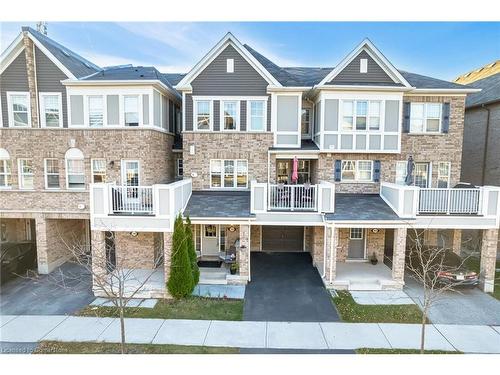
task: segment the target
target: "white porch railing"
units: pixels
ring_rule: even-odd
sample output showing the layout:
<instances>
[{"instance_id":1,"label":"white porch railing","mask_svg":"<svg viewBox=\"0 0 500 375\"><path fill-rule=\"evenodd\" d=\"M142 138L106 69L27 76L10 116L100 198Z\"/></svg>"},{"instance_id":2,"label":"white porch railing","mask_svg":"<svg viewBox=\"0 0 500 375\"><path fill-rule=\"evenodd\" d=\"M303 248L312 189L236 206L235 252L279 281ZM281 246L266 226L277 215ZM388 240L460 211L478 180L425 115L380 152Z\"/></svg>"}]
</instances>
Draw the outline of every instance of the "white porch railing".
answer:
<instances>
[{"instance_id":1,"label":"white porch railing","mask_svg":"<svg viewBox=\"0 0 500 375\"><path fill-rule=\"evenodd\" d=\"M301 210L316 211L317 207L317 185L299 185L269 184L269 208L272 210Z\"/></svg>"},{"instance_id":2,"label":"white porch railing","mask_svg":"<svg viewBox=\"0 0 500 375\"><path fill-rule=\"evenodd\" d=\"M133 214L142 214L151 215L154 213L153 190L153 186L123 186L109 185L112 200L111 205L111 211L118 214L122 213Z\"/></svg>"},{"instance_id":3,"label":"white porch railing","mask_svg":"<svg viewBox=\"0 0 500 375\"><path fill-rule=\"evenodd\" d=\"M418 213L433 214L480 214L481 194L481 189L477 188L471 189L463 189L459 188L455 189L427 188L421 188L419 192L419 196Z\"/></svg>"}]
</instances>

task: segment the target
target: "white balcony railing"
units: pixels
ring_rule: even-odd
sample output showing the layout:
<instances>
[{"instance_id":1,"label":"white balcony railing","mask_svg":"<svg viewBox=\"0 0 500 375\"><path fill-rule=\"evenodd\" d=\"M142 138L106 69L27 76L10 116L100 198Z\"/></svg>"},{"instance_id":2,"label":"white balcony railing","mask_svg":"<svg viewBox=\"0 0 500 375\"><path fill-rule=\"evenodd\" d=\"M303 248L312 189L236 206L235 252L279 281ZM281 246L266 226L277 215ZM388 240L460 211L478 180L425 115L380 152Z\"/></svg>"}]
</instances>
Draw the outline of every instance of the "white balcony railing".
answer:
<instances>
[{"instance_id":1,"label":"white balcony railing","mask_svg":"<svg viewBox=\"0 0 500 375\"><path fill-rule=\"evenodd\" d=\"M269 184L269 208L272 210L304 210L315 211L317 206L317 189L316 185L295 185L273 184Z\"/></svg>"},{"instance_id":2,"label":"white balcony railing","mask_svg":"<svg viewBox=\"0 0 500 375\"><path fill-rule=\"evenodd\" d=\"M426 188L422 188L419 192L419 196L418 213L423 214L479 214L481 201L481 189L477 188L469 189L456 188L458 189Z\"/></svg>"},{"instance_id":3,"label":"white balcony railing","mask_svg":"<svg viewBox=\"0 0 500 375\"><path fill-rule=\"evenodd\" d=\"M153 186L116 186L110 185L111 199L112 199L111 208L112 213L119 214L136 214L151 215L154 213L153 190Z\"/></svg>"}]
</instances>

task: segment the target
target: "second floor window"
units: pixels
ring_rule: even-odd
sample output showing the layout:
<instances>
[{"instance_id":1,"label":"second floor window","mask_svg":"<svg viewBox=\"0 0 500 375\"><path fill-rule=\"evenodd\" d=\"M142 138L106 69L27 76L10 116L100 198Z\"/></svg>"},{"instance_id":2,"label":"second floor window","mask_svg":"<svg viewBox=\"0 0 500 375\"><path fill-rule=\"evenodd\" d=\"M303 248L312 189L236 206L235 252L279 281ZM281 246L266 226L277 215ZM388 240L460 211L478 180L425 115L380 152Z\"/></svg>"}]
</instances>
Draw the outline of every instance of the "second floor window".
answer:
<instances>
[{"instance_id":1,"label":"second floor window","mask_svg":"<svg viewBox=\"0 0 500 375\"><path fill-rule=\"evenodd\" d=\"M441 128L441 103L411 103L410 118L410 133L423 133L427 132L432 133L439 133Z\"/></svg>"},{"instance_id":2,"label":"second floor window","mask_svg":"<svg viewBox=\"0 0 500 375\"><path fill-rule=\"evenodd\" d=\"M215 160L211 160L210 164L211 188L246 188L248 179L248 165L247 160L225 160L217 159Z\"/></svg>"},{"instance_id":3,"label":"second floor window","mask_svg":"<svg viewBox=\"0 0 500 375\"><path fill-rule=\"evenodd\" d=\"M106 160L104 159L92 159L92 182L95 183L102 183L106 182Z\"/></svg>"},{"instance_id":4,"label":"second floor window","mask_svg":"<svg viewBox=\"0 0 500 375\"><path fill-rule=\"evenodd\" d=\"M10 186L11 167L10 163L10 159L0 159L0 188L5 188Z\"/></svg>"},{"instance_id":5,"label":"second floor window","mask_svg":"<svg viewBox=\"0 0 500 375\"><path fill-rule=\"evenodd\" d=\"M302 110L301 119L301 133L303 138L306 137L306 138L311 136L311 109L307 108L303 108Z\"/></svg>"},{"instance_id":6,"label":"second floor window","mask_svg":"<svg viewBox=\"0 0 500 375\"><path fill-rule=\"evenodd\" d=\"M264 131L266 126L265 121L266 112L265 114L266 106L266 102L262 100L253 100L247 102L247 112L249 113L248 120L248 129L251 131Z\"/></svg>"},{"instance_id":7,"label":"second floor window","mask_svg":"<svg viewBox=\"0 0 500 375\"><path fill-rule=\"evenodd\" d=\"M222 101L221 110L222 108L222 122L223 120L222 129L225 130L237 130L239 126L239 117L238 112L239 106L237 101Z\"/></svg>"},{"instance_id":8,"label":"second floor window","mask_svg":"<svg viewBox=\"0 0 500 375\"><path fill-rule=\"evenodd\" d=\"M207 100L208 101L202 100L204 101L195 101L195 120L196 130L210 130L212 125L211 124L211 102Z\"/></svg>"},{"instance_id":9,"label":"second floor window","mask_svg":"<svg viewBox=\"0 0 500 375\"><path fill-rule=\"evenodd\" d=\"M59 163L58 159L45 159L45 185L46 189L58 189L60 188L59 179Z\"/></svg>"},{"instance_id":10,"label":"second floor window","mask_svg":"<svg viewBox=\"0 0 500 375\"><path fill-rule=\"evenodd\" d=\"M341 181L346 182L371 182L373 179L373 165L372 161L368 160L342 160Z\"/></svg>"},{"instance_id":11,"label":"second floor window","mask_svg":"<svg viewBox=\"0 0 500 375\"><path fill-rule=\"evenodd\" d=\"M136 95L128 95L124 97L124 114L125 126L139 126L139 97Z\"/></svg>"},{"instance_id":12,"label":"second floor window","mask_svg":"<svg viewBox=\"0 0 500 375\"><path fill-rule=\"evenodd\" d=\"M31 159L18 159L19 167L19 189L34 189L33 167Z\"/></svg>"},{"instance_id":13,"label":"second floor window","mask_svg":"<svg viewBox=\"0 0 500 375\"><path fill-rule=\"evenodd\" d=\"M8 93L9 115L9 126L14 127L28 127L30 123L30 100L29 93Z\"/></svg>"},{"instance_id":14,"label":"second floor window","mask_svg":"<svg viewBox=\"0 0 500 375\"><path fill-rule=\"evenodd\" d=\"M355 100L345 100L342 104L342 130L351 131L355 130L359 131L372 130L380 130L380 125L381 101Z\"/></svg>"},{"instance_id":15,"label":"second floor window","mask_svg":"<svg viewBox=\"0 0 500 375\"><path fill-rule=\"evenodd\" d=\"M41 123L42 127L55 128L62 127L62 114L61 107L62 109L61 94L54 94L40 93Z\"/></svg>"},{"instance_id":16,"label":"second floor window","mask_svg":"<svg viewBox=\"0 0 500 375\"><path fill-rule=\"evenodd\" d=\"M437 187L440 188L448 188L450 183L450 163L448 162L439 162L438 167Z\"/></svg>"},{"instance_id":17,"label":"second floor window","mask_svg":"<svg viewBox=\"0 0 500 375\"><path fill-rule=\"evenodd\" d=\"M85 189L85 178L84 163L84 159L67 159L67 185L68 189Z\"/></svg>"},{"instance_id":18,"label":"second floor window","mask_svg":"<svg viewBox=\"0 0 500 375\"><path fill-rule=\"evenodd\" d=\"M99 127L103 126L103 114L104 110L103 97L101 96L88 96L88 114L89 118L88 121L90 127Z\"/></svg>"}]
</instances>

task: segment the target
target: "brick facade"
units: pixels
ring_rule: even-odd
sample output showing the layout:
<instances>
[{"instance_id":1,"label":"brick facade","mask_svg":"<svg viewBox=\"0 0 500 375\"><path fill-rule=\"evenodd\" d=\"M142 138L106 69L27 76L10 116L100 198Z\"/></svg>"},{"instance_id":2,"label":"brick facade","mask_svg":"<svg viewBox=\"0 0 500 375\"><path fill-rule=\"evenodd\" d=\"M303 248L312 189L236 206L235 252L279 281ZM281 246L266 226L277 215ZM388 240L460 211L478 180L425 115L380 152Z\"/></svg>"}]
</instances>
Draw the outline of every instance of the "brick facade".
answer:
<instances>
[{"instance_id":1,"label":"brick facade","mask_svg":"<svg viewBox=\"0 0 500 375\"><path fill-rule=\"evenodd\" d=\"M497 245L499 230L497 229L490 229L488 230L483 230L482 237L482 241L480 265L480 282L482 289L486 292L494 292L495 274L497 254Z\"/></svg>"},{"instance_id":2,"label":"brick facade","mask_svg":"<svg viewBox=\"0 0 500 375\"><path fill-rule=\"evenodd\" d=\"M262 249L261 239L262 231L262 226L257 225L253 225L251 226L250 239L250 247L252 252L255 251L261 251Z\"/></svg>"},{"instance_id":3,"label":"brick facade","mask_svg":"<svg viewBox=\"0 0 500 375\"><path fill-rule=\"evenodd\" d=\"M392 262L392 276L393 280L398 281L404 284L405 260L407 229L405 228L395 228L394 231L393 259Z\"/></svg>"},{"instance_id":4,"label":"brick facade","mask_svg":"<svg viewBox=\"0 0 500 375\"><path fill-rule=\"evenodd\" d=\"M161 254L163 243L160 238L161 233L152 233L140 232L134 237L128 232L114 232L114 236L116 253L116 263L118 267L123 268L152 269L156 268L159 263L159 255Z\"/></svg>"}]
</instances>

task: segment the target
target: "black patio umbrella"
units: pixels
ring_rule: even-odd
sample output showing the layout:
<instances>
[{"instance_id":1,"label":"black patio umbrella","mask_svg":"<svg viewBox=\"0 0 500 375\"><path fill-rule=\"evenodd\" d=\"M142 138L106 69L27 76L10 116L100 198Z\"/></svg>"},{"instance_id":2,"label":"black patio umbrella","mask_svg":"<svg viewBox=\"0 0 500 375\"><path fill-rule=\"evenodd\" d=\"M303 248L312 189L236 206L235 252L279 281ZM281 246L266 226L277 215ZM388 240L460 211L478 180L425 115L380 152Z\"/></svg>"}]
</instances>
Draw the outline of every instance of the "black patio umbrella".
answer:
<instances>
[{"instance_id":1,"label":"black patio umbrella","mask_svg":"<svg viewBox=\"0 0 500 375\"><path fill-rule=\"evenodd\" d=\"M407 162L407 173L405 179L406 186L407 185L412 185L413 181L413 174L415 163L414 165L413 157L410 155Z\"/></svg>"}]
</instances>

